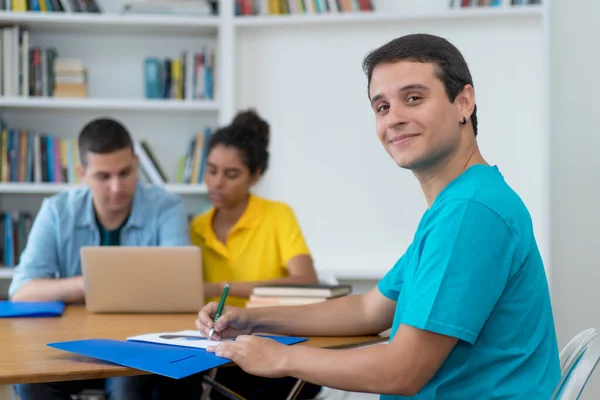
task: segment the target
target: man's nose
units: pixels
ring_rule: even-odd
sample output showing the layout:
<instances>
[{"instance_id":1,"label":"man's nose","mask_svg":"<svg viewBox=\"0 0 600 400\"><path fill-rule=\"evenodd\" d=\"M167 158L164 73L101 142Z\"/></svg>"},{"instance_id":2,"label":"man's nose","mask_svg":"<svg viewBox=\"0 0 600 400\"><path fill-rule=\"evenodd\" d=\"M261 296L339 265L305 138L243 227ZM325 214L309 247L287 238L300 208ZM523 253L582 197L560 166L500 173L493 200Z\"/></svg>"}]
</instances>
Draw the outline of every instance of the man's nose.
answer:
<instances>
[{"instance_id":1,"label":"man's nose","mask_svg":"<svg viewBox=\"0 0 600 400\"><path fill-rule=\"evenodd\" d=\"M112 177L110 181L110 188L111 192L119 192L122 185L121 180L118 178L120 177Z\"/></svg>"},{"instance_id":2,"label":"man's nose","mask_svg":"<svg viewBox=\"0 0 600 400\"><path fill-rule=\"evenodd\" d=\"M389 107L389 111L387 115L386 121L387 129L395 129L398 125L402 125L406 124L407 120L407 114L404 109L400 105L392 103Z\"/></svg>"}]
</instances>

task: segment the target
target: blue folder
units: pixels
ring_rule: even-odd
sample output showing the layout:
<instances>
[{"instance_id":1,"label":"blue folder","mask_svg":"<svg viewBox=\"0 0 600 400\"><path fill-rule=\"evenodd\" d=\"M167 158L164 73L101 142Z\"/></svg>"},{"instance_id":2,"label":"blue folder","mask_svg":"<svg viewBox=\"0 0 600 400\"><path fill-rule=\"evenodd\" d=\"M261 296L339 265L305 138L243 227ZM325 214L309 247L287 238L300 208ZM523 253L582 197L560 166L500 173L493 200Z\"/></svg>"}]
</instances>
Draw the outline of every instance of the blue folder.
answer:
<instances>
[{"instance_id":1,"label":"blue folder","mask_svg":"<svg viewBox=\"0 0 600 400\"><path fill-rule=\"evenodd\" d=\"M135 341L122 341L103 339L89 339L76 341L49 343L48 346L62 350L114 363L120 365L172 378L179 379L229 363L229 359L219 357L214 354L203 349ZM289 345L305 341L307 338L261 335L261 336L273 339L283 344Z\"/></svg>"},{"instance_id":2,"label":"blue folder","mask_svg":"<svg viewBox=\"0 0 600 400\"><path fill-rule=\"evenodd\" d=\"M0 318L23 317L57 317L62 315L65 307L65 304L61 302L22 302L0 301Z\"/></svg>"}]
</instances>

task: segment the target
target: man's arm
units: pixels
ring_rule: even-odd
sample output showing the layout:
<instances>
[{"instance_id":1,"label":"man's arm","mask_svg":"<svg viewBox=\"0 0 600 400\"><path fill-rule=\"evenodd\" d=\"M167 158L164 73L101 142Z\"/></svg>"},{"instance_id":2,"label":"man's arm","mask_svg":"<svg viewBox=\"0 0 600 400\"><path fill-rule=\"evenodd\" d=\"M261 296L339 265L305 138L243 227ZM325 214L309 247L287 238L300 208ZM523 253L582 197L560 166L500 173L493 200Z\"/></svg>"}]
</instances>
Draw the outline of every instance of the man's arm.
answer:
<instances>
[{"instance_id":1,"label":"man's arm","mask_svg":"<svg viewBox=\"0 0 600 400\"><path fill-rule=\"evenodd\" d=\"M176 200L170 202L164 206L158 219L159 230L158 239L159 241L158 246L186 246L190 245L189 230L185 211L184 204L181 198L177 197Z\"/></svg>"},{"instance_id":2,"label":"man's arm","mask_svg":"<svg viewBox=\"0 0 600 400\"><path fill-rule=\"evenodd\" d=\"M61 279L33 279L26 283L13 294L12 301L59 301L67 303L82 303L84 300L84 281L82 276Z\"/></svg>"},{"instance_id":3,"label":"man's arm","mask_svg":"<svg viewBox=\"0 0 600 400\"><path fill-rule=\"evenodd\" d=\"M58 250L56 233L58 220L46 199L42 204L33 224L24 250L20 258L20 262L16 269L9 291L9 295L13 301L62 301L68 303L77 303L84 301L84 285L82 276L65 279L56 279L59 270L58 265Z\"/></svg>"},{"instance_id":4,"label":"man's arm","mask_svg":"<svg viewBox=\"0 0 600 400\"><path fill-rule=\"evenodd\" d=\"M260 281L240 282L229 282L230 285L229 294L236 297L249 297L252 293L254 287L258 285L293 284L317 284L318 282L311 255L302 254L294 257L289 261L287 268L289 275L285 277L278 279ZM209 290L207 296L212 297L220 296L225 283L207 283Z\"/></svg>"},{"instance_id":5,"label":"man's arm","mask_svg":"<svg viewBox=\"0 0 600 400\"><path fill-rule=\"evenodd\" d=\"M417 329L407 325L401 325L391 343L350 350L331 350L301 346L289 346L286 350L282 369L285 375L292 376L316 384L348 391L364 392L410 396L415 395L433 377L457 342L455 338Z\"/></svg>"},{"instance_id":6,"label":"man's arm","mask_svg":"<svg viewBox=\"0 0 600 400\"><path fill-rule=\"evenodd\" d=\"M396 302L386 298L375 288L363 295L352 295L328 300L324 302L299 306L260 307L246 309L253 324L255 332L272 332L286 335L309 336L349 336L378 334L391 327L395 310Z\"/></svg>"},{"instance_id":7,"label":"man's arm","mask_svg":"<svg viewBox=\"0 0 600 400\"><path fill-rule=\"evenodd\" d=\"M405 301L399 329L390 344L336 353L332 351L308 348L291 347L285 351L287 364L282 367L285 373L319 384L343 389L412 395L418 392L432 378L459 340L470 345L474 344L503 292L514 260L521 256L517 251L517 243L509 227L495 212L476 202L458 201L447 205L444 213L437 216L436 223L429 231L420 256L418 269L412 278L410 294ZM464 304L470 304L466 313Z\"/></svg>"}]
</instances>

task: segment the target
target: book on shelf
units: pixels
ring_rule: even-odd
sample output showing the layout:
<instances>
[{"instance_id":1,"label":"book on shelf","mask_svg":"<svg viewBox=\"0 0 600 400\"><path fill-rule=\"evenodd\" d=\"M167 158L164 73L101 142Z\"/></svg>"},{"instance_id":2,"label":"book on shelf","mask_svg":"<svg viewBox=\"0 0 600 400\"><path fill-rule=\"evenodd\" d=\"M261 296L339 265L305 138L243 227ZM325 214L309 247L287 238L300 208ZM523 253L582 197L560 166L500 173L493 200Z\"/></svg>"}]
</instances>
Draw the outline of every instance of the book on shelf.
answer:
<instances>
[{"instance_id":1,"label":"book on shelf","mask_svg":"<svg viewBox=\"0 0 600 400\"><path fill-rule=\"evenodd\" d=\"M96 0L4 0L0 2L0 9L6 11L29 12L39 12L43 13L52 12L79 12L100 13L102 12Z\"/></svg>"},{"instance_id":2,"label":"book on shelf","mask_svg":"<svg viewBox=\"0 0 600 400\"><path fill-rule=\"evenodd\" d=\"M351 285L307 284L281 284L277 285L258 285L254 287L246 307L282 306L301 305L323 302L331 299L349 295L352 291Z\"/></svg>"},{"instance_id":3,"label":"book on shelf","mask_svg":"<svg viewBox=\"0 0 600 400\"><path fill-rule=\"evenodd\" d=\"M534 5L541 4L541 0L450 0L450 8L464 8L487 7L500 7L509 6L530 5Z\"/></svg>"},{"instance_id":4,"label":"book on shelf","mask_svg":"<svg viewBox=\"0 0 600 400\"><path fill-rule=\"evenodd\" d=\"M0 210L0 266L10 268L14 267L19 263L21 254L25 247L31 228L33 221L33 217L31 213L22 211L6 211Z\"/></svg>"},{"instance_id":5,"label":"book on shelf","mask_svg":"<svg viewBox=\"0 0 600 400\"><path fill-rule=\"evenodd\" d=\"M183 51L180 57L174 58L166 57L161 59L155 56L147 57L144 62L145 96L148 99L214 99L214 73L215 51L211 48L205 48L199 52Z\"/></svg>"},{"instance_id":6,"label":"book on shelf","mask_svg":"<svg viewBox=\"0 0 600 400\"><path fill-rule=\"evenodd\" d=\"M0 94L4 96L27 97L65 97L76 98L87 97L87 77L86 70L81 60L75 59L60 58L56 49L52 47L31 46L29 30L17 25L0 28L2 32L1 75Z\"/></svg>"},{"instance_id":7,"label":"book on shelf","mask_svg":"<svg viewBox=\"0 0 600 400\"><path fill-rule=\"evenodd\" d=\"M48 85L52 90L50 96L57 97L80 98L88 97L87 84L87 72L81 60L75 59L57 58L48 74L53 83Z\"/></svg>"},{"instance_id":8,"label":"book on shelf","mask_svg":"<svg viewBox=\"0 0 600 400\"><path fill-rule=\"evenodd\" d=\"M298 14L317 14L330 13L353 12L365 11L369 12L374 10L374 8L372 0L235 0L234 8L236 16L259 15L275 15Z\"/></svg>"},{"instance_id":9,"label":"book on shelf","mask_svg":"<svg viewBox=\"0 0 600 400\"><path fill-rule=\"evenodd\" d=\"M204 174L207 149L208 144L211 133L211 129L208 126L203 132L199 132L190 140L185 154L178 159L175 182L182 184L198 185L202 183ZM161 184L171 182L157 158L148 141L143 140L139 141L135 139L134 144L136 153L140 159L141 171L141 178L143 182L155 184Z\"/></svg>"},{"instance_id":10,"label":"book on shelf","mask_svg":"<svg viewBox=\"0 0 600 400\"><path fill-rule=\"evenodd\" d=\"M189 142L186 154L179 159L177 178L177 183L194 184L199 184L203 182L208 148L209 143L212 133L211 129L207 127L203 132L198 132Z\"/></svg>"}]
</instances>

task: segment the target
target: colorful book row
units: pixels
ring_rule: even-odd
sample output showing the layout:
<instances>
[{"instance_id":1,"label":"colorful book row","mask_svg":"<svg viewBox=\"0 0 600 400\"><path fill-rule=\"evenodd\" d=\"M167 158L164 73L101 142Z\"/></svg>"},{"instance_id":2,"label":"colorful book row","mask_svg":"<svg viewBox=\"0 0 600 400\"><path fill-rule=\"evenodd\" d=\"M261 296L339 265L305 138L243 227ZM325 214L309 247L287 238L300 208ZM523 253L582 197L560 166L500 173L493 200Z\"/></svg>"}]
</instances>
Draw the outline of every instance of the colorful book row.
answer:
<instances>
[{"instance_id":1,"label":"colorful book row","mask_svg":"<svg viewBox=\"0 0 600 400\"><path fill-rule=\"evenodd\" d=\"M94 0L0 0L0 10L23 12L68 12L92 12L97 13L101 12L97 2Z\"/></svg>"},{"instance_id":2,"label":"colorful book row","mask_svg":"<svg viewBox=\"0 0 600 400\"><path fill-rule=\"evenodd\" d=\"M40 183L44 182L61 183L79 183L79 178L76 169L79 157L77 140L57 138L46 134L24 130L2 128L0 135L0 182L19 182Z\"/></svg>"},{"instance_id":3,"label":"colorful book row","mask_svg":"<svg viewBox=\"0 0 600 400\"><path fill-rule=\"evenodd\" d=\"M18 212L20 211L10 212L0 211L0 264L6 267L14 267L19 263L21 254L24 248L31 229L33 218L31 214L27 212Z\"/></svg>"},{"instance_id":4,"label":"colorful book row","mask_svg":"<svg viewBox=\"0 0 600 400\"><path fill-rule=\"evenodd\" d=\"M172 58L146 57L145 62L145 97L149 99L214 99L214 73L215 53L213 49L203 49L202 51L193 53L184 50L180 58Z\"/></svg>"},{"instance_id":5,"label":"colorful book row","mask_svg":"<svg viewBox=\"0 0 600 400\"><path fill-rule=\"evenodd\" d=\"M297 14L334 13L360 11L373 11L374 8L372 0L235 0L235 14L239 16L252 15L274 15Z\"/></svg>"}]
</instances>

